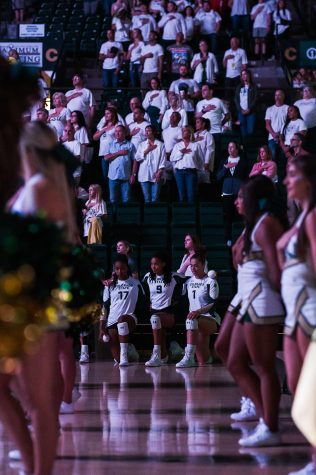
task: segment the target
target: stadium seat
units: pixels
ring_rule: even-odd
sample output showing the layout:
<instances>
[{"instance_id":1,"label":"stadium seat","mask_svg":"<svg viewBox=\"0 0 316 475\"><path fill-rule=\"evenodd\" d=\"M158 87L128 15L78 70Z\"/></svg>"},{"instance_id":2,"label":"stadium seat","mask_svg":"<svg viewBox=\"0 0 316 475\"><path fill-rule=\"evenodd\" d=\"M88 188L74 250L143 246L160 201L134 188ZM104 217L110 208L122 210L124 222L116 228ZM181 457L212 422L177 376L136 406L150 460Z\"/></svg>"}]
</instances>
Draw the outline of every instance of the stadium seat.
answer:
<instances>
[{"instance_id":1,"label":"stadium seat","mask_svg":"<svg viewBox=\"0 0 316 475\"><path fill-rule=\"evenodd\" d=\"M197 223L196 208L196 206L185 203L173 203L172 206L172 223L175 224L187 224L192 225Z\"/></svg>"},{"instance_id":2,"label":"stadium seat","mask_svg":"<svg viewBox=\"0 0 316 475\"><path fill-rule=\"evenodd\" d=\"M162 225L158 224L147 224L142 225L142 244L147 245L158 245L166 247L169 242L169 232L168 225Z\"/></svg>"},{"instance_id":3,"label":"stadium seat","mask_svg":"<svg viewBox=\"0 0 316 475\"><path fill-rule=\"evenodd\" d=\"M231 269L231 260L229 248L224 244L218 244L210 246L206 245L206 253L208 264L209 270L214 269L215 271L222 270L227 270Z\"/></svg>"},{"instance_id":4,"label":"stadium seat","mask_svg":"<svg viewBox=\"0 0 316 475\"><path fill-rule=\"evenodd\" d=\"M142 221L142 208L140 203L124 203L122 204L118 204L116 208L116 222L119 224L125 224L123 223L140 225Z\"/></svg>"},{"instance_id":5,"label":"stadium seat","mask_svg":"<svg viewBox=\"0 0 316 475\"><path fill-rule=\"evenodd\" d=\"M200 226L209 225L223 225L223 208L221 203L200 203L199 208L199 212Z\"/></svg>"},{"instance_id":6,"label":"stadium seat","mask_svg":"<svg viewBox=\"0 0 316 475\"><path fill-rule=\"evenodd\" d=\"M144 224L154 224L164 226L170 223L170 219L169 212L169 208L167 204L155 203L144 203L144 218L143 220Z\"/></svg>"},{"instance_id":7,"label":"stadium seat","mask_svg":"<svg viewBox=\"0 0 316 475\"><path fill-rule=\"evenodd\" d=\"M221 244L225 243L224 231L224 227L220 225L205 225L201 227L201 235L202 243L207 247L213 246L213 245L217 244Z\"/></svg>"}]
</instances>

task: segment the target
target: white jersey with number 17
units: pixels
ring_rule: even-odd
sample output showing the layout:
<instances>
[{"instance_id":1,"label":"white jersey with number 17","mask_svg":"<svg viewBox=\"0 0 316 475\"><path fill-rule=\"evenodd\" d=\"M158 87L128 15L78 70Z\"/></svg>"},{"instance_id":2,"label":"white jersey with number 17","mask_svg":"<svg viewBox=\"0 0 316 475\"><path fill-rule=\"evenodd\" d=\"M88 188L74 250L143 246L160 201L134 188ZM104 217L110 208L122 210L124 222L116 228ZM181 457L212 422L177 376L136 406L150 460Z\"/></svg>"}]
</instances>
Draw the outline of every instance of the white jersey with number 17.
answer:
<instances>
[{"instance_id":1,"label":"white jersey with number 17","mask_svg":"<svg viewBox=\"0 0 316 475\"><path fill-rule=\"evenodd\" d=\"M145 295L141 283L136 279L130 277L126 280L117 280L115 286L107 286L104 288L103 299L104 304L108 311L108 316L107 327L117 323L120 316L125 315L131 315L135 316L135 310L140 297Z\"/></svg>"}]
</instances>

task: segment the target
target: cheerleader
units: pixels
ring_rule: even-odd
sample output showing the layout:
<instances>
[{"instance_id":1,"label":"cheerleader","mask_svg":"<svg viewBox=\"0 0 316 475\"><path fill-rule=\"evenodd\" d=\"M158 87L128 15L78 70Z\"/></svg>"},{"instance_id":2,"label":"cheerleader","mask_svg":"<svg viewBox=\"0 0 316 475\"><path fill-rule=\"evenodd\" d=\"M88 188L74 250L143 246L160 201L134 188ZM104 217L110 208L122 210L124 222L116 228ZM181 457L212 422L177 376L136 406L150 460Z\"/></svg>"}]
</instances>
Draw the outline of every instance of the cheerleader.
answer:
<instances>
[{"instance_id":1,"label":"cheerleader","mask_svg":"<svg viewBox=\"0 0 316 475\"><path fill-rule=\"evenodd\" d=\"M176 368L186 368L196 366L195 359L196 354L199 365L203 365L211 362L209 344L211 335L217 331L221 320L218 314L214 311L215 303L219 294L219 287L216 278L216 274L213 270L206 274L205 271L205 255L195 254L191 258L191 268L193 276L187 280L184 285L188 295L189 303L189 312L186 319L187 343L184 356L180 362L176 364Z\"/></svg>"},{"instance_id":2,"label":"cheerleader","mask_svg":"<svg viewBox=\"0 0 316 475\"><path fill-rule=\"evenodd\" d=\"M150 320L153 332L154 348L150 359L144 364L149 367L156 367L168 363L168 355L166 345L166 329L171 328L175 325L174 305L177 301L177 297L180 297L184 279L177 275L172 273L171 268L171 264L168 258L162 252L157 252L151 259L151 271L146 274L143 280L144 292L149 295L151 316Z\"/></svg>"},{"instance_id":3,"label":"cheerleader","mask_svg":"<svg viewBox=\"0 0 316 475\"><path fill-rule=\"evenodd\" d=\"M62 400L67 404L72 405L72 393L75 381L75 362L72 349L72 340L65 338L62 331L57 331L65 328L61 321L48 327L40 341L38 351L34 354L24 354L21 363L21 371L17 378L23 391L17 395L23 402L27 402L29 413L34 431L34 475L47 475L51 473L56 453L59 426L58 413ZM25 125L24 129L21 135L20 148L24 185L16 196L10 211L23 215L36 215L44 212L47 220L58 223L64 227L64 235L68 242L75 242L77 232L69 187L66 178L65 167L57 153L57 142L54 132L43 123L34 121Z\"/></svg>"},{"instance_id":4,"label":"cheerleader","mask_svg":"<svg viewBox=\"0 0 316 475\"><path fill-rule=\"evenodd\" d=\"M20 65L10 66L4 58L0 56L0 100L1 104L0 117L1 124L0 131L0 210L3 211L8 200L14 193L18 187L19 182L20 158L18 147L19 137L21 133L23 123L22 118L23 112L27 111L39 98L39 93L36 78L29 76ZM0 372L0 414L1 422L20 452L25 470L31 473L34 469L33 443L24 412L13 396L10 387L13 377L11 373Z\"/></svg>"},{"instance_id":5,"label":"cheerleader","mask_svg":"<svg viewBox=\"0 0 316 475\"><path fill-rule=\"evenodd\" d=\"M242 260L243 256L242 255L244 243L244 232L241 234L232 247L232 256L233 264L237 272L237 292L230 304L225 315L217 338L215 344L215 350L220 357L226 367L232 333L240 307L241 301L241 284L240 280ZM237 422L242 422L256 420L257 418L255 406L249 397L243 396L241 399L241 410L231 414L231 419ZM243 198L243 188L241 188L238 193L235 203L236 210L241 217L244 213Z\"/></svg>"},{"instance_id":6,"label":"cheerleader","mask_svg":"<svg viewBox=\"0 0 316 475\"><path fill-rule=\"evenodd\" d=\"M249 180L243 189L243 202L245 225L243 253L243 262L239 269L239 288L241 299L237 320L232 331L229 354L227 360L227 367L245 395L250 396L255 405L258 414L262 415L256 428L252 434L239 440L239 444L246 447L251 447L275 445L280 444L280 436L278 430L278 413L280 397L280 386L275 367L275 357L278 340L278 324L283 323L284 313L281 298L278 291L280 284L280 272L277 261L276 248L276 243L283 231L280 220L269 212L276 197L275 187L269 178L262 176L258 176ZM248 364L251 360L254 370Z\"/></svg>"},{"instance_id":7,"label":"cheerleader","mask_svg":"<svg viewBox=\"0 0 316 475\"><path fill-rule=\"evenodd\" d=\"M144 291L140 282L129 275L129 269L127 257L123 255L117 255L114 262L113 269L113 278L107 281L104 289L103 300L104 311L101 316L100 321L100 326L99 339L105 342L109 342L111 352L115 361L121 366L129 366L128 351L129 334L133 332L136 327L137 322L137 318L135 314L144 299Z\"/></svg>"},{"instance_id":8,"label":"cheerleader","mask_svg":"<svg viewBox=\"0 0 316 475\"><path fill-rule=\"evenodd\" d=\"M290 230L284 234L277 244L279 262L282 269L282 278L281 283L282 295L286 308L284 350L288 387L294 396L305 356L310 343L312 334L316 327L316 202L316 165L314 157L308 156L300 156L289 163L285 182L289 199L298 201L302 208L302 212ZM316 470L312 463L298 473L315 474Z\"/></svg>"}]
</instances>

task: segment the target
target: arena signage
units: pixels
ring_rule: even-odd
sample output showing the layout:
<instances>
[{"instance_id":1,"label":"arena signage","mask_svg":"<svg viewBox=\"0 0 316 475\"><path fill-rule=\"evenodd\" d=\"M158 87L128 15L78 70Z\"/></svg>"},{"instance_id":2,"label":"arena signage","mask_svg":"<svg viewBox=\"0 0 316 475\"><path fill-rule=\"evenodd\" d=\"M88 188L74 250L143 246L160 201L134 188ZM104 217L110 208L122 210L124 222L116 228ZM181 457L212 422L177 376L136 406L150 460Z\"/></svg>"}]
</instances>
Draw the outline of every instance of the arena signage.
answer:
<instances>
[{"instance_id":1,"label":"arena signage","mask_svg":"<svg viewBox=\"0 0 316 475\"><path fill-rule=\"evenodd\" d=\"M291 39L282 40L282 45L283 57L287 64L290 68L307 67L312 68L316 68L316 41L311 41Z\"/></svg>"},{"instance_id":2,"label":"arena signage","mask_svg":"<svg viewBox=\"0 0 316 475\"><path fill-rule=\"evenodd\" d=\"M7 57L10 49L16 49L19 54L21 63L26 66L35 67L43 67L43 42L22 42L10 41L4 42L3 40L0 44L0 54L5 57Z\"/></svg>"},{"instance_id":3,"label":"arena signage","mask_svg":"<svg viewBox=\"0 0 316 475\"><path fill-rule=\"evenodd\" d=\"M19 34L20 38L28 38L35 37L37 38L46 36L45 35L45 25L43 24L20 24L19 27Z\"/></svg>"},{"instance_id":4,"label":"arena signage","mask_svg":"<svg viewBox=\"0 0 316 475\"><path fill-rule=\"evenodd\" d=\"M20 62L26 66L36 67L51 71L55 69L55 66L60 54L62 42L62 40L58 41L50 39L46 39L43 41L36 42L20 41L15 41L9 40L0 42L0 54L5 57L7 57L10 49L16 49L20 56Z\"/></svg>"}]
</instances>

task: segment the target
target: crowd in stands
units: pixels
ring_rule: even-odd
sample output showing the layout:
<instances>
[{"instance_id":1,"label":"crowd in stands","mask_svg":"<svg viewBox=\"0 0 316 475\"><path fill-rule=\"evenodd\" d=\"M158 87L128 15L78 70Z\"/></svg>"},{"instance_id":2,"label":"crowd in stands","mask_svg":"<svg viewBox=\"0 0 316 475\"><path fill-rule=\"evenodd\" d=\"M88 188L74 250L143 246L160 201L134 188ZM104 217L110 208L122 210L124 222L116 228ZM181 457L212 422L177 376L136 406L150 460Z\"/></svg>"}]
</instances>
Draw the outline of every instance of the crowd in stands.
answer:
<instances>
[{"instance_id":1,"label":"crowd in stands","mask_svg":"<svg viewBox=\"0 0 316 475\"><path fill-rule=\"evenodd\" d=\"M72 79L74 88L65 93L55 92L52 97L53 108L47 113L44 107L46 93L31 116L49 124L54 130L59 141L78 158L78 167L73 177L79 186L81 175L91 161L96 147L103 172L98 181L112 205L122 202L135 201L135 183L139 183L145 203L160 201L162 188L175 183L180 202L197 203L199 183L217 184L223 201L226 224L226 241L231 244L231 223L235 214L234 203L241 185L247 177L256 174L267 175L281 190L287 158L297 153L297 139L306 151L313 151L315 145L316 101L311 83L312 76L307 70L300 69L302 99L288 105L284 90L275 90L275 104L268 104L263 122L258 111L259 89L252 76L248 56L261 57L267 54L267 40L272 54L274 45L271 37L289 34L291 24L291 14L283 0L260 0L249 8L247 0L213 1L136 1L119 0L104 3L105 12L111 15L111 26L107 32L107 40L101 45L99 56L102 66L102 86L107 91L116 90L123 64L128 67L129 75L128 85L139 90L129 101L130 112L126 115L115 100L108 100L99 121L93 92L86 88L81 73L75 73ZM260 136L256 163L247 156L247 139L255 133ZM229 47L224 54L220 53L219 43L222 32L230 34ZM83 2L90 5L90 14L95 12L98 2ZM230 142L222 139L232 131L237 131ZM223 87L225 94L216 94ZM249 39L252 47L246 47Z\"/></svg>"}]
</instances>

